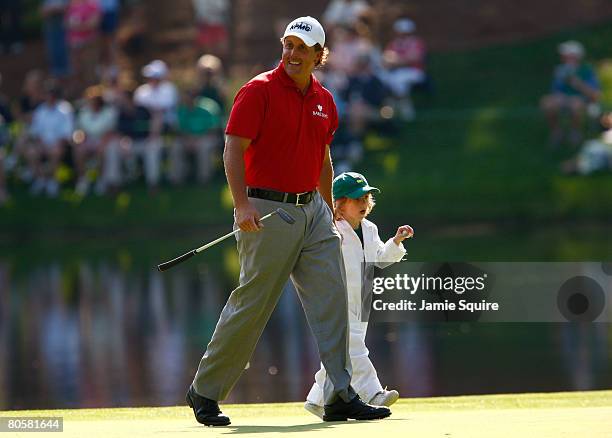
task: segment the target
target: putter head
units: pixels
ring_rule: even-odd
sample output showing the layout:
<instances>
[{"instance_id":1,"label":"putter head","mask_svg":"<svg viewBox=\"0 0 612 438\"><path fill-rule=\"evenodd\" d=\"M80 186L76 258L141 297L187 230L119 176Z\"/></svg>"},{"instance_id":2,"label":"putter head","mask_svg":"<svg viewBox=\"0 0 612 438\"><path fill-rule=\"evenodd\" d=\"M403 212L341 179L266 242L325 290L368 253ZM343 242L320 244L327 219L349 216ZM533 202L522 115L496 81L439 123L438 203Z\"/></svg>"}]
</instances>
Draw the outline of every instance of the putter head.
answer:
<instances>
[{"instance_id":1,"label":"putter head","mask_svg":"<svg viewBox=\"0 0 612 438\"><path fill-rule=\"evenodd\" d=\"M276 211L280 218L284 220L286 223L290 224L294 224L295 222L295 220L288 212L281 208L278 208Z\"/></svg>"}]
</instances>

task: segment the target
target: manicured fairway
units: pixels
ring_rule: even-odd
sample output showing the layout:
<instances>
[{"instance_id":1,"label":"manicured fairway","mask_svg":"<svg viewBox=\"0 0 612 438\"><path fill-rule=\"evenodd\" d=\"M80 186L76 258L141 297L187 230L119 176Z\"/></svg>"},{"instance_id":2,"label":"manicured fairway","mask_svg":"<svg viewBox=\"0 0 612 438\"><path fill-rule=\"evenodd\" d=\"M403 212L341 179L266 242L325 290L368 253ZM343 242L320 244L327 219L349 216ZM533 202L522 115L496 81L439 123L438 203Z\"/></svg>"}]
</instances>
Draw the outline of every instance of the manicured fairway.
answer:
<instances>
[{"instance_id":1,"label":"manicured fairway","mask_svg":"<svg viewBox=\"0 0 612 438\"><path fill-rule=\"evenodd\" d=\"M221 407L232 419L231 426L220 428L206 428L195 423L188 407L95 409L44 411L22 411L0 412L0 416L64 416L64 436L87 438L100 437L133 437L137 436L158 437L184 437L190 434L201 436L238 436L242 437L293 436L299 437L322 436L367 436L375 438L392 437L522 437L554 438L565 437L612 437L612 391L450 397L436 398L402 399L393 406L393 415L385 420L369 422L324 423L302 409L300 403L228 405ZM37 434L22 433L11 435L30 437Z\"/></svg>"}]
</instances>

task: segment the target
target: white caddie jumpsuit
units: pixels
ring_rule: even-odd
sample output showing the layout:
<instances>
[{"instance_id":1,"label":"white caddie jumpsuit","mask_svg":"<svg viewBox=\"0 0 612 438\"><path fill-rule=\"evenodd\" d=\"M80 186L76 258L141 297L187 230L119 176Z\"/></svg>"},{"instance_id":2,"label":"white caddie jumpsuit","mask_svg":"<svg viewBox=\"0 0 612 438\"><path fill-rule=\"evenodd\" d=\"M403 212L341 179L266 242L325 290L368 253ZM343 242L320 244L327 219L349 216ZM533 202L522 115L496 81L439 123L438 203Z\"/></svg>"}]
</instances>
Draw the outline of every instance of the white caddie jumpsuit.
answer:
<instances>
[{"instance_id":1,"label":"white caddie jumpsuit","mask_svg":"<svg viewBox=\"0 0 612 438\"><path fill-rule=\"evenodd\" d=\"M369 358L369 351L365 344L368 322L361 322L362 296L363 262L374 263L378 268L383 268L401 260L406 251L402 243L396 245L391 238L385 243L379 238L377 225L363 218L361 225L364 243L363 248L359 237L346 220L336 221L336 225L342 237L342 253L345 267L348 298L349 334L349 353L353 370L351 385L361 399L367 402L383 389L379 380L375 369ZM321 368L315 375L315 381L307 397L307 401L320 406L324 405L323 390L323 385L326 375L326 369L321 364Z\"/></svg>"}]
</instances>

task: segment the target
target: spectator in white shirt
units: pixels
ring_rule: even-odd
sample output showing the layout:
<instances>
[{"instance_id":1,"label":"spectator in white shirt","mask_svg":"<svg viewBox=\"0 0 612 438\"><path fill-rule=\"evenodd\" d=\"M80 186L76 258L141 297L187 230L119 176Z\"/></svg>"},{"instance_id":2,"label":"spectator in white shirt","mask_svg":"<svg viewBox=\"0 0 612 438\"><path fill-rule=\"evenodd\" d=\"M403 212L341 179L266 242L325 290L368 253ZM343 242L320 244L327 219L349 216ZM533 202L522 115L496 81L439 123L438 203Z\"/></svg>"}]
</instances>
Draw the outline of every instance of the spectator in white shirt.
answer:
<instances>
[{"instance_id":1,"label":"spectator in white shirt","mask_svg":"<svg viewBox=\"0 0 612 438\"><path fill-rule=\"evenodd\" d=\"M178 93L174 84L166 79L168 72L167 64L160 60L154 60L142 69L143 76L147 78L147 82L137 88L134 94L134 103L138 106L145 108L151 113L151 120L149 138L147 142L147 146L152 151L149 155L155 157L156 165L151 167L159 168L159 164L163 142L162 134L164 130L169 130L176 126L177 120L176 110L178 102ZM155 193L157 184L157 177L149 184L150 192Z\"/></svg>"},{"instance_id":2,"label":"spectator in white shirt","mask_svg":"<svg viewBox=\"0 0 612 438\"><path fill-rule=\"evenodd\" d=\"M147 79L147 83L142 85L137 88L134 95L135 103L146 108L153 113L161 116L161 122L167 126L174 126L176 123L176 109L178 102L178 94L176 86L171 81L167 80L168 70L166 63L160 60L155 60L142 68L142 75Z\"/></svg>"},{"instance_id":3,"label":"spectator in white shirt","mask_svg":"<svg viewBox=\"0 0 612 438\"><path fill-rule=\"evenodd\" d=\"M38 106L33 114L30 130L32 141L27 145L26 155L28 164L35 179L31 187L31 194L38 195L45 189L49 197L56 197L59 191L59 185L55 178L56 173L67 147L70 143L73 130L73 112L71 104L60 99L61 91L55 81L45 82L45 102ZM47 167L41 164L46 157Z\"/></svg>"},{"instance_id":4,"label":"spectator in white shirt","mask_svg":"<svg viewBox=\"0 0 612 438\"><path fill-rule=\"evenodd\" d=\"M86 195L89 185L89 180L86 173L88 160L93 162L98 175L96 190L97 194L104 194L106 184L104 172L108 169L104 169L105 157L112 152L113 142L117 142L116 134L117 110L112 106L106 104L102 97L102 89L98 86L88 88L85 92L87 103L80 111L77 118L77 130L74 137L75 143L73 149L73 155L77 176L76 193L82 196Z\"/></svg>"}]
</instances>

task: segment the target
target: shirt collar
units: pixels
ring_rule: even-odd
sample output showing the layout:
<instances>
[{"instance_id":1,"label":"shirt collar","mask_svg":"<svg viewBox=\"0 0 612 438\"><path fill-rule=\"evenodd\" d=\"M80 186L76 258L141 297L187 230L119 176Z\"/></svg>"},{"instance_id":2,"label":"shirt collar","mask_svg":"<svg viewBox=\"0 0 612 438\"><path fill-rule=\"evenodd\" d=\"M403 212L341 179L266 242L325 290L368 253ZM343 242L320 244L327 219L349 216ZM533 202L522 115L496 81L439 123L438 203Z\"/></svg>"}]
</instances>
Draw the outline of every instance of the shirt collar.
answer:
<instances>
[{"instance_id":1,"label":"shirt collar","mask_svg":"<svg viewBox=\"0 0 612 438\"><path fill-rule=\"evenodd\" d=\"M282 61L280 61L278 66L274 71L275 76L278 77L282 84L285 86L294 88L301 92L296 84L286 72L283 66ZM312 73L311 75L311 82L306 94L306 95L319 93L322 87L320 83Z\"/></svg>"}]
</instances>

